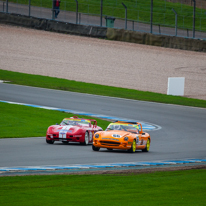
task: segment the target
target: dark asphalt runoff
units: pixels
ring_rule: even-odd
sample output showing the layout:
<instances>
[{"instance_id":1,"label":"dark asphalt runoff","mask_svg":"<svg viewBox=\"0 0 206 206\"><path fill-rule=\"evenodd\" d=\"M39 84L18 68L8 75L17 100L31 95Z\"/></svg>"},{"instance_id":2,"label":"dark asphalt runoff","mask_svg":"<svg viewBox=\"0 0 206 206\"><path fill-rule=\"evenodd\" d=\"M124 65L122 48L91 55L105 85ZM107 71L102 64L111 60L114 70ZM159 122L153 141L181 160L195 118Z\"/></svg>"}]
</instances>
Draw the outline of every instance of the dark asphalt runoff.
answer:
<instances>
[{"instance_id":1,"label":"dark asphalt runoff","mask_svg":"<svg viewBox=\"0 0 206 206\"><path fill-rule=\"evenodd\" d=\"M151 145L150 152L146 153L139 151L133 154L122 151L109 151L102 149L98 152L92 151L91 145L85 146L75 144L63 145L61 142L50 145L45 142L45 137L31 138L7 139L0 139L0 167L28 166L59 165L82 164L113 163L120 163L146 161L178 160L182 159L191 158L205 159L206 155L206 140L205 136L206 114L206 109L182 106L131 100L93 95L38 88L0 83L0 100L54 107L104 115L137 120L161 126L159 130L150 131L151 139ZM54 124L57 122L54 118ZM46 134L47 128L44 129Z\"/></svg>"}]
</instances>

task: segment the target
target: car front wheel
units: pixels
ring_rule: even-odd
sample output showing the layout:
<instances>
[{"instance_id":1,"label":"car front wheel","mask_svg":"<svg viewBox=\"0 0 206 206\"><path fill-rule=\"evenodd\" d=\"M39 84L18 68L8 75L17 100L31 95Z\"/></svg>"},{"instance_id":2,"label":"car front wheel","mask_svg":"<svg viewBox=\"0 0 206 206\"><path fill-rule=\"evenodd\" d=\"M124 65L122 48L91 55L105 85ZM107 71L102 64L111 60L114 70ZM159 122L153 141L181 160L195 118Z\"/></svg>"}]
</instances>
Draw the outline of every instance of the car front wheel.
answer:
<instances>
[{"instance_id":1,"label":"car front wheel","mask_svg":"<svg viewBox=\"0 0 206 206\"><path fill-rule=\"evenodd\" d=\"M100 149L101 148L96 147L93 145L92 144L92 149L95 151L99 151Z\"/></svg>"},{"instance_id":2,"label":"car front wheel","mask_svg":"<svg viewBox=\"0 0 206 206\"><path fill-rule=\"evenodd\" d=\"M131 147L128 151L128 152L133 153L135 153L136 149L136 142L137 141L133 140Z\"/></svg>"},{"instance_id":3,"label":"car front wheel","mask_svg":"<svg viewBox=\"0 0 206 206\"><path fill-rule=\"evenodd\" d=\"M145 149L142 150L142 152L148 152L150 148L150 140L148 138Z\"/></svg>"},{"instance_id":4,"label":"car front wheel","mask_svg":"<svg viewBox=\"0 0 206 206\"><path fill-rule=\"evenodd\" d=\"M89 143L89 133L87 131L85 134L85 139L83 144L86 145L90 144Z\"/></svg>"},{"instance_id":5,"label":"car front wheel","mask_svg":"<svg viewBox=\"0 0 206 206\"><path fill-rule=\"evenodd\" d=\"M46 138L46 142L49 144L53 144L54 142L54 140L47 140Z\"/></svg>"}]
</instances>

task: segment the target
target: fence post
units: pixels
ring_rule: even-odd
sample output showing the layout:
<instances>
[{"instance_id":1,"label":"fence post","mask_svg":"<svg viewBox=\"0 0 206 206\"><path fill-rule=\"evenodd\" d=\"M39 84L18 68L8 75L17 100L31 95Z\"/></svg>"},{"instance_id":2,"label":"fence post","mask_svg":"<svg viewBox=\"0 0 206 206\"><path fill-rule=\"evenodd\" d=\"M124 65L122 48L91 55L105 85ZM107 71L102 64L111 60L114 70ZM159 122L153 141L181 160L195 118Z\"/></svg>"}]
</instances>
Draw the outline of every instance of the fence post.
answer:
<instances>
[{"instance_id":1,"label":"fence post","mask_svg":"<svg viewBox=\"0 0 206 206\"><path fill-rule=\"evenodd\" d=\"M102 23L103 9L103 0L101 0L100 11L100 25L102 28Z\"/></svg>"},{"instance_id":2,"label":"fence post","mask_svg":"<svg viewBox=\"0 0 206 206\"><path fill-rule=\"evenodd\" d=\"M30 18L31 8L31 0L29 0L29 16Z\"/></svg>"},{"instance_id":3,"label":"fence post","mask_svg":"<svg viewBox=\"0 0 206 206\"><path fill-rule=\"evenodd\" d=\"M152 33L153 17L153 0L151 0L151 8L150 21L150 33Z\"/></svg>"},{"instance_id":4,"label":"fence post","mask_svg":"<svg viewBox=\"0 0 206 206\"><path fill-rule=\"evenodd\" d=\"M6 0L6 13L8 13L8 0Z\"/></svg>"},{"instance_id":5,"label":"fence post","mask_svg":"<svg viewBox=\"0 0 206 206\"><path fill-rule=\"evenodd\" d=\"M52 20L54 20L54 1L56 0L52 0Z\"/></svg>"},{"instance_id":6,"label":"fence post","mask_svg":"<svg viewBox=\"0 0 206 206\"><path fill-rule=\"evenodd\" d=\"M175 36L177 36L177 13L172 7L172 10L175 14Z\"/></svg>"},{"instance_id":7,"label":"fence post","mask_svg":"<svg viewBox=\"0 0 206 206\"><path fill-rule=\"evenodd\" d=\"M195 38L195 16L196 4L196 0L193 0L194 4L193 13L193 38Z\"/></svg>"},{"instance_id":8,"label":"fence post","mask_svg":"<svg viewBox=\"0 0 206 206\"><path fill-rule=\"evenodd\" d=\"M78 24L78 2L79 1L75 0L76 2L76 24Z\"/></svg>"},{"instance_id":9,"label":"fence post","mask_svg":"<svg viewBox=\"0 0 206 206\"><path fill-rule=\"evenodd\" d=\"M124 5L125 11L125 30L127 30L127 9L126 5L122 2L123 7Z\"/></svg>"}]
</instances>

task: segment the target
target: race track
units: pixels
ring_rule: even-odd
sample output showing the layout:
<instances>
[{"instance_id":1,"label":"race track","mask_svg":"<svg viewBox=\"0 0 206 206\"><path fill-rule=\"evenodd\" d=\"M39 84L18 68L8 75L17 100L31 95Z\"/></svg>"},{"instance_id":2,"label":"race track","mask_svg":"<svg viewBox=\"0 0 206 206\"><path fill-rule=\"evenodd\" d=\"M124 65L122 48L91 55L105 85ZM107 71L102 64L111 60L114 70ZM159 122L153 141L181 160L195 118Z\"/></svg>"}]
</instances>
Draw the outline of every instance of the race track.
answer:
<instances>
[{"instance_id":1,"label":"race track","mask_svg":"<svg viewBox=\"0 0 206 206\"><path fill-rule=\"evenodd\" d=\"M194 52L141 45L122 42L109 41L68 35L9 26L0 25L0 69L75 80L80 81L136 89L166 94L168 77L185 77L185 96L202 99L206 99L206 72L205 68L206 62L205 53ZM158 129L149 132L152 139L150 153L144 153L137 151L134 155L123 151L109 151L102 149L98 152L93 152L91 146L81 146L77 144L64 145L58 142L53 145L46 144L45 137L12 139L0 139L0 167L42 166L55 165L95 164L174 160L193 158L206 159L206 140L205 136L206 114L206 109L163 104L99 96L29 87L0 83L0 100L72 110L124 119L130 119L148 123L152 125L157 125Z\"/></svg>"},{"instance_id":2,"label":"race track","mask_svg":"<svg viewBox=\"0 0 206 206\"><path fill-rule=\"evenodd\" d=\"M151 149L149 153L144 153L137 151L134 155L123 151L109 151L102 149L98 152L92 151L91 145L87 146L82 146L78 144L63 145L62 143L56 143L53 145L46 144L44 137L35 138L9 139L1 139L0 150L1 159L0 160L0 167L38 166L55 165L93 164L114 163L123 163L149 161L176 160L192 158L203 159L206 157L205 147L206 143L205 133L206 109L171 105L115 98L98 96L46 89L5 84L1 83L0 86L1 90L0 95L0 100L10 101L45 106L62 108L90 113L116 117L148 122L160 126L161 129L150 131L152 139L151 145ZM54 119L54 124L57 122Z\"/></svg>"}]
</instances>

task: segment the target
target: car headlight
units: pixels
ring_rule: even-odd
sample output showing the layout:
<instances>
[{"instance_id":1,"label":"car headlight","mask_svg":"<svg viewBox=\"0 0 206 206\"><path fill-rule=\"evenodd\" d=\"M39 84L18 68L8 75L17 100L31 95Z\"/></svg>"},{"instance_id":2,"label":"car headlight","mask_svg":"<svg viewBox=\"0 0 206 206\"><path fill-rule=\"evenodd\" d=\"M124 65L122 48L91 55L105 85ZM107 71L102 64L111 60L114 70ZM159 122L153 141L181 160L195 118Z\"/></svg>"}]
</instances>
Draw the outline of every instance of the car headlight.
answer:
<instances>
[{"instance_id":1,"label":"car headlight","mask_svg":"<svg viewBox=\"0 0 206 206\"><path fill-rule=\"evenodd\" d=\"M128 141L128 137L124 137L124 141Z\"/></svg>"},{"instance_id":2,"label":"car headlight","mask_svg":"<svg viewBox=\"0 0 206 206\"><path fill-rule=\"evenodd\" d=\"M95 138L99 138L99 134L95 134Z\"/></svg>"}]
</instances>

